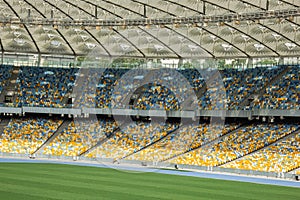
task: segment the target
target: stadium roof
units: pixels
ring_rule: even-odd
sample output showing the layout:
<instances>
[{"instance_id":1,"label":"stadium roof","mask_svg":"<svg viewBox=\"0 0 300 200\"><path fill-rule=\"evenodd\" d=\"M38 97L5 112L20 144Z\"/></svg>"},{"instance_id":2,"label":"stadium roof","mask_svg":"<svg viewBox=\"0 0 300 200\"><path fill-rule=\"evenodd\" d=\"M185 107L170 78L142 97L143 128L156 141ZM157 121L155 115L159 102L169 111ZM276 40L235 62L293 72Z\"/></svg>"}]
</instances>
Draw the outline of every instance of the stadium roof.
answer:
<instances>
[{"instance_id":1,"label":"stadium roof","mask_svg":"<svg viewBox=\"0 0 300 200\"><path fill-rule=\"evenodd\" d=\"M41 54L70 55L78 56L87 54L96 48L100 55L111 56L177 58L189 58L193 57L210 58L238 58L261 57L291 57L300 56L300 0L253 0L249 1L237 0L8 0L0 0L1 15L0 42L2 52L35 53ZM78 23L83 20L94 23Z\"/></svg>"}]
</instances>

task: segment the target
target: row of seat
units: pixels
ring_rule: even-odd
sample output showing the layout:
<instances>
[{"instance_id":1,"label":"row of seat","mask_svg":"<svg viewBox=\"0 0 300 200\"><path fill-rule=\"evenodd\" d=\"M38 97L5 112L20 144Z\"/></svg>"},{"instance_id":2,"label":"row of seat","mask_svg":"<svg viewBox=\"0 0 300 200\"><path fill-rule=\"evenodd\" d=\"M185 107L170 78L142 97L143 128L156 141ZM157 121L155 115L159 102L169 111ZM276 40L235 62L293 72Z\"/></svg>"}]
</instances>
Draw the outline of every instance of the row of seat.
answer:
<instances>
[{"instance_id":1,"label":"row of seat","mask_svg":"<svg viewBox=\"0 0 300 200\"><path fill-rule=\"evenodd\" d=\"M116 132L113 137L89 154L88 153L87 157L98 158L109 158L120 159L131 154L136 152L159 140L164 137L171 132L175 130L178 125L177 123L172 123L154 122L154 123L139 121L141 122L133 122L129 124L124 126L121 130Z\"/></svg>"},{"instance_id":2,"label":"row of seat","mask_svg":"<svg viewBox=\"0 0 300 200\"><path fill-rule=\"evenodd\" d=\"M8 83L8 81L11 76L12 70L12 66L1 66L0 69L0 94L2 93L3 89Z\"/></svg>"},{"instance_id":3,"label":"row of seat","mask_svg":"<svg viewBox=\"0 0 300 200\"><path fill-rule=\"evenodd\" d=\"M300 103L299 105L300 99L300 66L294 66L280 79L269 87L267 87L263 95L258 99L253 102L252 108L259 109L281 109L285 110L296 109L300 109Z\"/></svg>"},{"instance_id":4,"label":"row of seat","mask_svg":"<svg viewBox=\"0 0 300 200\"><path fill-rule=\"evenodd\" d=\"M34 106L57 107L64 107L64 103L63 100L67 93L71 90L74 85L77 69L53 68L25 67L21 67L19 71L19 75L17 81L17 90L16 88L17 96L15 102L16 106Z\"/></svg>"},{"instance_id":5,"label":"row of seat","mask_svg":"<svg viewBox=\"0 0 300 200\"><path fill-rule=\"evenodd\" d=\"M180 164L196 165L205 166L218 166L242 157L260 149L271 144L296 130L300 126L296 124L252 124L242 128L223 138L214 143L204 147L190 152L174 159L172 162Z\"/></svg>"},{"instance_id":6,"label":"row of seat","mask_svg":"<svg viewBox=\"0 0 300 200\"><path fill-rule=\"evenodd\" d=\"M62 120L58 119L33 118L32 118L16 118L12 119L4 130L0 137L0 146L1 152L7 153L26 154L28 155L31 154L41 146L50 136L54 134L57 129L62 122Z\"/></svg>"},{"instance_id":7,"label":"row of seat","mask_svg":"<svg viewBox=\"0 0 300 200\"><path fill-rule=\"evenodd\" d=\"M296 168L300 166L300 133L297 134L282 140L274 144L269 146L261 151L255 153L241 158L233 162L224 165L221 167L228 168L232 168L250 170L260 171L277 172L275 173L282 172L287 172Z\"/></svg>"},{"instance_id":8,"label":"row of seat","mask_svg":"<svg viewBox=\"0 0 300 200\"><path fill-rule=\"evenodd\" d=\"M300 129L300 123L276 123L268 124L262 123L256 124L242 125L238 123L220 124L195 123L179 126L179 123L175 122L144 121L142 120L127 122L117 122L108 118L102 118L98 119L76 119L60 132L55 139L42 150L40 154L52 156L77 156L83 153L89 149L94 148L91 152L87 152L86 157L93 158L112 158L116 160L120 159L124 157L129 160L133 160L157 162L174 158L168 161L179 164L206 166L221 166L225 168L230 168L274 172L286 172L295 169L300 166L300 132L294 132ZM24 154L28 155L34 152L62 126L63 120L52 118L28 117L22 117L18 118L12 118L0 136L0 151L6 153Z\"/></svg>"},{"instance_id":9,"label":"row of seat","mask_svg":"<svg viewBox=\"0 0 300 200\"><path fill-rule=\"evenodd\" d=\"M45 147L41 153L45 155L60 156L77 156L94 146L100 141L106 138L113 132L117 125L115 121L103 119L98 120L96 119L78 119L69 124L69 126L60 133L49 145Z\"/></svg>"},{"instance_id":10,"label":"row of seat","mask_svg":"<svg viewBox=\"0 0 300 200\"><path fill-rule=\"evenodd\" d=\"M240 124L225 124L215 123L209 124L205 123L201 124L196 124L196 123L181 127L178 131L174 132L165 139L127 158L127 159L132 160L136 160L151 161L155 162L162 161L185 152L206 144L232 131L237 128Z\"/></svg>"},{"instance_id":11,"label":"row of seat","mask_svg":"<svg viewBox=\"0 0 300 200\"><path fill-rule=\"evenodd\" d=\"M17 82L15 106L34 106L63 107L66 105L69 95L74 92L76 77L84 76L82 82L76 84L76 93L74 103L80 106L107 108L111 107L118 108L126 106L121 103L126 100L140 87L144 87L139 94L135 102L134 108L146 110L155 109L176 110L181 109L185 101L189 100L193 101L198 105L200 109L208 110L223 109L286 109L299 109L299 96L300 92L299 79L299 66L290 67L285 74L262 92L262 95L255 99L251 105L247 107L240 107L241 103L264 88L269 81L277 77L288 66L261 67L250 69L227 69L219 71L210 72L209 70L181 69L172 70L168 69L155 70L145 69L89 69L85 75L84 70L59 68L25 67L21 67L19 73ZM12 67L7 68L2 66L0 69L0 92L3 86L9 78Z\"/></svg>"}]
</instances>

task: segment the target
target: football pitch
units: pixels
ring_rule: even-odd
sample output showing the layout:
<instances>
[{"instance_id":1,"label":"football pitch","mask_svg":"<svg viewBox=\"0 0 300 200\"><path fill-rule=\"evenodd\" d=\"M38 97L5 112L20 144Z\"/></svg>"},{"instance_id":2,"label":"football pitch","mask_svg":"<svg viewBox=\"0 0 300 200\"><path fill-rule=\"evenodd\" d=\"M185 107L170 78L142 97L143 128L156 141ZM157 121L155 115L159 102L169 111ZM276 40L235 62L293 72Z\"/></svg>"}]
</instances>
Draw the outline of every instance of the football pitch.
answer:
<instances>
[{"instance_id":1,"label":"football pitch","mask_svg":"<svg viewBox=\"0 0 300 200\"><path fill-rule=\"evenodd\" d=\"M219 180L202 178L152 173L137 173L120 171L106 168L54 164L20 163L0 163L0 196L2 200L23 199L27 200L40 199L131 199L147 200L160 199L177 199L188 200L195 199L199 200L206 199L215 199L226 200L243 199L272 200L277 199L300 200L300 189L296 188L240 182Z\"/></svg>"}]
</instances>

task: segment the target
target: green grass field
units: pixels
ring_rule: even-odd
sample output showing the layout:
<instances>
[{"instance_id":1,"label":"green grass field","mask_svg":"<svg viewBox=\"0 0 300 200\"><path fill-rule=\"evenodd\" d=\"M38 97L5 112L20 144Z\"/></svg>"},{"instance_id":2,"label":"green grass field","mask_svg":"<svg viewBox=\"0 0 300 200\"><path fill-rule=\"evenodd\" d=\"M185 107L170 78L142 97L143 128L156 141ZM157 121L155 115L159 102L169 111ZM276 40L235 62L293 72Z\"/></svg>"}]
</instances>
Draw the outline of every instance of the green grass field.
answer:
<instances>
[{"instance_id":1,"label":"green grass field","mask_svg":"<svg viewBox=\"0 0 300 200\"><path fill-rule=\"evenodd\" d=\"M198 178L173 175L168 175L152 173L128 173L111 169L107 169L91 167L51 164L29 164L7 163L0 163L0 198L4 200L21 199L27 199L29 200L38 199L131 199L148 200L159 199L179 199L188 200L195 199L199 200L204 199L220 199L225 200L242 199L273 200L277 199L284 200L300 200L300 192L299 188L294 188L265 185L228 181Z\"/></svg>"}]
</instances>

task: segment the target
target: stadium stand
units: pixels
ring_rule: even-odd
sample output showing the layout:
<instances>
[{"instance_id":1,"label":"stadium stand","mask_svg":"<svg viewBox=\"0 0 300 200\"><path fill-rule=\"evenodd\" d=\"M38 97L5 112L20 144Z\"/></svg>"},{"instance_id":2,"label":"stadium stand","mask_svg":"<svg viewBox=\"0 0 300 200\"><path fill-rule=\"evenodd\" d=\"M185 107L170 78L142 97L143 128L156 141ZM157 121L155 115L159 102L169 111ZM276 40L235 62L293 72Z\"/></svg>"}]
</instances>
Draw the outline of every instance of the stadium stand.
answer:
<instances>
[{"instance_id":1,"label":"stadium stand","mask_svg":"<svg viewBox=\"0 0 300 200\"><path fill-rule=\"evenodd\" d=\"M300 66L293 66L282 78L272 85L267 88L262 96L254 101L252 107L256 109L281 109L285 110L294 109L300 109L299 101L300 97L299 95L300 93L300 85L299 87L300 80L300 76L299 72L300 70Z\"/></svg>"},{"instance_id":2,"label":"stadium stand","mask_svg":"<svg viewBox=\"0 0 300 200\"><path fill-rule=\"evenodd\" d=\"M228 109L232 110L245 109L249 109L247 106L240 107L240 104L247 99L250 95L254 95L258 91L267 86L266 91L252 102L251 109L299 109L299 66L294 66L280 79L269 87L267 83L283 71L286 67L272 66L274 67L259 67L251 69L225 69L220 71L222 81L220 82L224 87L217 82L208 87L205 83L204 79L200 71L189 69L177 69L176 71L185 77L197 96L199 108L205 110L220 110ZM66 106L68 97L72 92L79 69L53 68L21 67L17 82L17 97L14 104L18 107L27 106L62 107ZM125 95L120 91L113 91L114 85L121 84L129 93L131 87L139 81L137 77L142 77L149 73L151 74L150 70L128 69L95 69L91 68L85 76L82 84L82 88L74 103L78 106L82 106L104 108L118 107L117 103L120 102ZM163 81L151 84L143 85L138 97L134 103L134 109L148 110L154 109L177 110L181 108L180 102L189 98L185 96L187 87L181 83L175 83L176 79L171 78L176 75L173 71L166 73L161 77L177 86L169 88L163 85ZM6 68L2 68L2 82L0 79L0 91L11 72L11 67ZM129 71L131 76L126 78L121 77ZM132 76L137 78L132 80ZM224 92L224 96L220 95ZM158 75L154 73L153 76Z\"/></svg>"},{"instance_id":3,"label":"stadium stand","mask_svg":"<svg viewBox=\"0 0 300 200\"><path fill-rule=\"evenodd\" d=\"M178 124L176 123L152 123L140 121L138 122L133 122L127 125L122 129L114 134L114 136L95 150L87 155L87 157L100 158L113 158L117 160L136 152L156 142L171 133L177 128Z\"/></svg>"},{"instance_id":4,"label":"stadium stand","mask_svg":"<svg viewBox=\"0 0 300 200\"><path fill-rule=\"evenodd\" d=\"M121 129L116 129L119 125L113 119L102 117L98 119L78 119L73 122L65 129L48 145L40 153L40 155L63 157L76 157L86 152L85 157L97 159L106 158L112 158L116 161L121 159L143 161L150 162L154 164L160 162L169 162L179 164L206 166L220 166L224 168L251 170L267 172L289 172L295 169L299 168L299 146L300 138L299 131L300 125L297 123L253 123L246 125L242 125L239 123L229 123L222 126L221 124L210 124L205 123L197 125L186 125L179 128L180 124L176 122L159 123L159 122L152 123L141 120L136 121L123 125ZM57 131L63 120L50 118L38 117L20 117L18 118L12 118L5 128L0 138L0 147L2 153L9 153L30 155L40 147ZM99 141L104 141L98 147ZM298 174L299 170L294 171Z\"/></svg>"},{"instance_id":5,"label":"stadium stand","mask_svg":"<svg viewBox=\"0 0 300 200\"><path fill-rule=\"evenodd\" d=\"M4 130L0 137L0 151L6 153L24 154L29 155L32 153L48 139L56 130L62 122L62 120L56 119L49 119L37 117L33 118L12 118L8 125Z\"/></svg>"},{"instance_id":6,"label":"stadium stand","mask_svg":"<svg viewBox=\"0 0 300 200\"><path fill-rule=\"evenodd\" d=\"M228 124L224 125L220 124L209 124L205 123L198 125L188 125L183 127L177 131L171 134L166 138L143 150L127 158L127 159L132 160L136 160L151 161L155 162L162 161L177 155L185 153L199 147L216 139L232 131L237 128L240 124Z\"/></svg>"},{"instance_id":7,"label":"stadium stand","mask_svg":"<svg viewBox=\"0 0 300 200\"><path fill-rule=\"evenodd\" d=\"M279 141L274 144L269 146L262 150L247 156L242 157L242 158L232 162L229 162L221 167L228 168L232 168L250 170L260 171L275 172L288 172L300 166L300 151L299 147L300 141L300 133L295 134L297 135L292 135Z\"/></svg>"},{"instance_id":8,"label":"stadium stand","mask_svg":"<svg viewBox=\"0 0 300 200\"><path fill-rule=\"evenodd\" d=\"M3 89L4 86L8 84L7 81L11 75L12 66L1 66L0 69L0 94L2 93Z\"/></svg>"},{"instance_id":9,"label":"stadium stand","mask_svg":"<svg viewBox=\"0 0 300 200\"><path fill-rule=\"evenodd\" d=\"M99 120L95 119L84 119L76 120L73 122L47 146L44 149L41 153L46 155L59 156L68 156L72 157L76 156L94 146L99 141L107 137L112 133L116 126L116 123L111 120L103 118Z\"/></svg>"},{"instance_id":10,"label":"stadium stand","mask_svg":"<svg viewBox=\"0 0 300 200\"><path fill-rule=\"evenodd\" d=\"M183 164L197 165L204 166L218 166L224 164L228 162L244 156L260 149L273 143L296 130L300 126L296 124L252 124L242 128L231 134L222 138L216 142L202 148L197 149L188 153L178 157L173 160L174 163Z\"/></svg>"},{"instance_id":11,"label":"stadium stand","mask_svg":"<svg viewBox=\"0 0 300 200\"><path fill-rule=\"evenodd\" d=\"M17 94L16 103L15 101L17 107L24 106L33 106L56 107L63 107L66 105L63 101L64 97L71 89L74 84L75 78L76 69L52 68L26 67L22 67L19 74L17 82L18 82Z\"/></svg>"},{"instance_id":12,"label":"stadium stand","mask_svg":"<svg viewBox=\"0 0 300 200\"><path fill-rule=\"evenodd\" d=\"M300 0L259 0L254 1L234 0L150 0L65 0L61 1L29 0L1 1L0 37L0 155L18 154L48 158L70 158L95 160L105 158L132 163L165 163L175 165L193 165L202 169L213 167L223 171L271 172L266 174L285 173L300 174L300 122ZM125 119L117 123L116 116ZM186 124L182 122L187 119L192 121Z\"/></svg>"}]
</instances>

